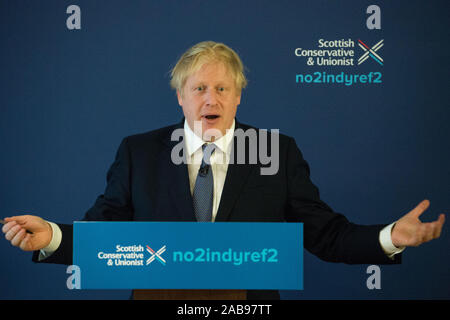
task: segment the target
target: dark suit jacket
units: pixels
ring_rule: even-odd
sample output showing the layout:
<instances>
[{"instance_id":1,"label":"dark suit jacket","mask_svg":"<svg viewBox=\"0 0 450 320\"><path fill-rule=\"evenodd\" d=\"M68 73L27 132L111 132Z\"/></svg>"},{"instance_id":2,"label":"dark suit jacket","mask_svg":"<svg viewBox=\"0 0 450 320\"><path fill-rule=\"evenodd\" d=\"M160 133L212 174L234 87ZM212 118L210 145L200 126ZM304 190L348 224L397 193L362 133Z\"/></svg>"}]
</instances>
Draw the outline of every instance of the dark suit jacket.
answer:
<instances>
[{"instance_id":1,"label":"dark suit jacket","mask_svg":"<svg viewBox=\"0 0 450 320\"><path fill-rule=\"evenodd\" d=\"M309 175L309 168L293 138L279 134L279 171L274 175L260 175L261 164L229 164L216 221L265 222L304 222L304 248L325 261L355 264L385 264L400 263L401 256L397 255L394 260L389 259L383 252L378 240L379 232L386 225L376 225L366 226L350 223L343 215L336 213L320 199L318 190L311 181ZM169 139L174 129L183 128L183 122L176 125L125 138L120 145L114 162L108 171L106 189L103 195L99 196L92 208L87 211L84 220L100 221L196 221L195 217L186 164L176 165L171 161L172 148L179 142ZM63 238L59 249L42 262L72 264L72 225L59 225L63 233ZM257 294L254 298L278 298L278 293ZM236 122L236 129L241 128L245 130L252 127ZM37 252L32 260L37 261ZM249 291L249 299L253 295Z\"/></svg>"}]
</instances>

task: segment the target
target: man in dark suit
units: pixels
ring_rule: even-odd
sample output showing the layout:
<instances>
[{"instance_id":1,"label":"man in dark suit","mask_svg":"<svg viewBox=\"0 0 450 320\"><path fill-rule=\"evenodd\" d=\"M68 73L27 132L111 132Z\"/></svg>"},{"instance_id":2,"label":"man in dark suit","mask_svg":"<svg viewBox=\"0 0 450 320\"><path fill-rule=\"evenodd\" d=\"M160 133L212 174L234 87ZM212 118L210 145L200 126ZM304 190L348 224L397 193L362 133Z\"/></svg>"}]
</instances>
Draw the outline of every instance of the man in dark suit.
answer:
<instances>
[{"instance_id":1,"label":"man in dark suit","mask_svg":"<svg viewBox=\"0 0 450 320\"><path fill-rule=\"evenodd\" d=\"M273 133L269 134L271 143L259 143L266 135L259 130L240 123L235 118L242 90L246 85L242 62L236 53L224 44L212 42L202 42L189 49L180 59L172 71L171 85L176 90L178 100L186 119L175 125L125 138L120 145L114 162L108 172L106 190L86 214L83 220L104 221L239 221L304 222L304 245L307 250L324 260L334 262L374 264L400 263L400 252L407 246L416 246L439 236L444 222L444 214L435 222L421 223L419 217L430 204L427 200L420 203L416 208L393 224L364 226L351 223L343 215L336 213L321 200L318 191L309 178L309 168L293 138ZM3 231L7 240L24 250L34 250L33 261L72 264L72 227L68 225L56 225L34 216L7 217ZM251 162L252 152L260 155L258 148L267 148L268 153L276 163L274 172L263 174L266 164L259 160ZM248 298L278 298L277 292L249 292ZM239 140L237 132L251 132L247 140ZM182 139L173 141L176 131ZM26 230L33 232L27 235Z\"/></svg>"}]
</instances>

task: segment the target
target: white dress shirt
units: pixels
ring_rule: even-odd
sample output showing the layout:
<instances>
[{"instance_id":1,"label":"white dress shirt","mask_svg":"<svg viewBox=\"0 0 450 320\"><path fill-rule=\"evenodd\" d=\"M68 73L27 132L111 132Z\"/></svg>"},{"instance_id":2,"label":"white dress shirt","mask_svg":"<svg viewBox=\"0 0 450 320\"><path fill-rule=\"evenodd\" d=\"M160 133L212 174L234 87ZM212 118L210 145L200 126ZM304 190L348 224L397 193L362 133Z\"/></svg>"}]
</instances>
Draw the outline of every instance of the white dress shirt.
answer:
<instances>
[{"instance_id":1,"label":"white dress shirt","mask_svg":"<svg viewBox=\"0 0 450 320\"><path fill-rule=\"evenodd\" d=\"M235 125L234 120L231 128L227 130L226 134L213 142L216 146L214 153L210 156L210 162L213 174L213 180L214 184L213 189L213 200L212 221L214 222L216 217L226 177L230 157ZM192 196L194 187L203 156L202 145L209 142L204 141L192 131L185 120L184 128L185 136L186 157L189 176L190 190Z\"/></svg>"},{"instance_id":2,"label":"white dress shirt","mask_svg":"<svg viewBox=\"0 0 450 320\"><path fill-rule=\"evenodd\" d=\"M212 220L214 222L216 217L226 177L228 166L230 159L231 149L235 126L234 120L231 128L227 130L226 134L214 142L216 148L210 159L211 167L213 172L214 186L214 190ZM199 168L201 164L203 155L202 145L209 142L204 141L192 131L186 120L184 126L185 146L187 151L186 155L191 195L193 192ZM398 248L393 245L391 237L391 232L394 222L381 230L379 234L379 242L384 252L392 259L394 255L402 252L405 248ZM52 240L46 248L42 249L39 256L39 260L44 259L52 254L60 245L62 237L62 232L56 223L49 222L52 228L53 234Z\"/></svg>"}]
</instances>

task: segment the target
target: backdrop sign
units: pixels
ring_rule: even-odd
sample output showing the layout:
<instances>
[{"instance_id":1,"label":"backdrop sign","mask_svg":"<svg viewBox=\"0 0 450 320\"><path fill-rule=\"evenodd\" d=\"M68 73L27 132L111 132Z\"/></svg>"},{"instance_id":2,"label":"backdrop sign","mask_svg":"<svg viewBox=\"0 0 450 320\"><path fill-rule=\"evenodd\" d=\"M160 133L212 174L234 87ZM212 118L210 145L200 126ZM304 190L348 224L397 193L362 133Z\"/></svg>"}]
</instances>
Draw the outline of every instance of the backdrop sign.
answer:
<instances>
[{"instance_id":1,"label":"backdrop sign","mask_svg":"<svg viewBox=\"0 0 450 320\"><path fill-rule=\"evenodd\" d=\"M303 290L303 223L207 223L185 222L74 222L74 263L81 269L81 289L253 289L272 289Z\"/></svg>"}]
</instances>

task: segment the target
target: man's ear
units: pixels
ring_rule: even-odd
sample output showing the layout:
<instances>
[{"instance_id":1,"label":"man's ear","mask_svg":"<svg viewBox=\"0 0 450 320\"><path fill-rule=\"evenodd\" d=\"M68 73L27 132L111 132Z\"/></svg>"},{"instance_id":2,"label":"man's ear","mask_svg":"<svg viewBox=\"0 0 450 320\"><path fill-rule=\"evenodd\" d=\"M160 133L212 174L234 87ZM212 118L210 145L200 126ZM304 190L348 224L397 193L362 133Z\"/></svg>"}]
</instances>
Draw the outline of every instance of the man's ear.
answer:
<instances>
[{"instance_id":1,"label":"man's ear","mask_svg":"<svg viewBox=\"0 0 450 320\"><path fill-rule=\"evenodd\" d=\"M241 93L239 93L239 94L236 99L237 99L236 102L236 106L237 108L240 104L241 100Z\"/></svg>"},{"instance_id":2,"label":"man's ear","mask_svg":"<svg viewBox=\"0 0 450 320\"><path fill-rule=\"evenodd\" d=\"M177 97L179 105L181 106L183 105L182 98L182 93L178 90L175 92L177 93Z\"/></svg>"}]
</instances>

